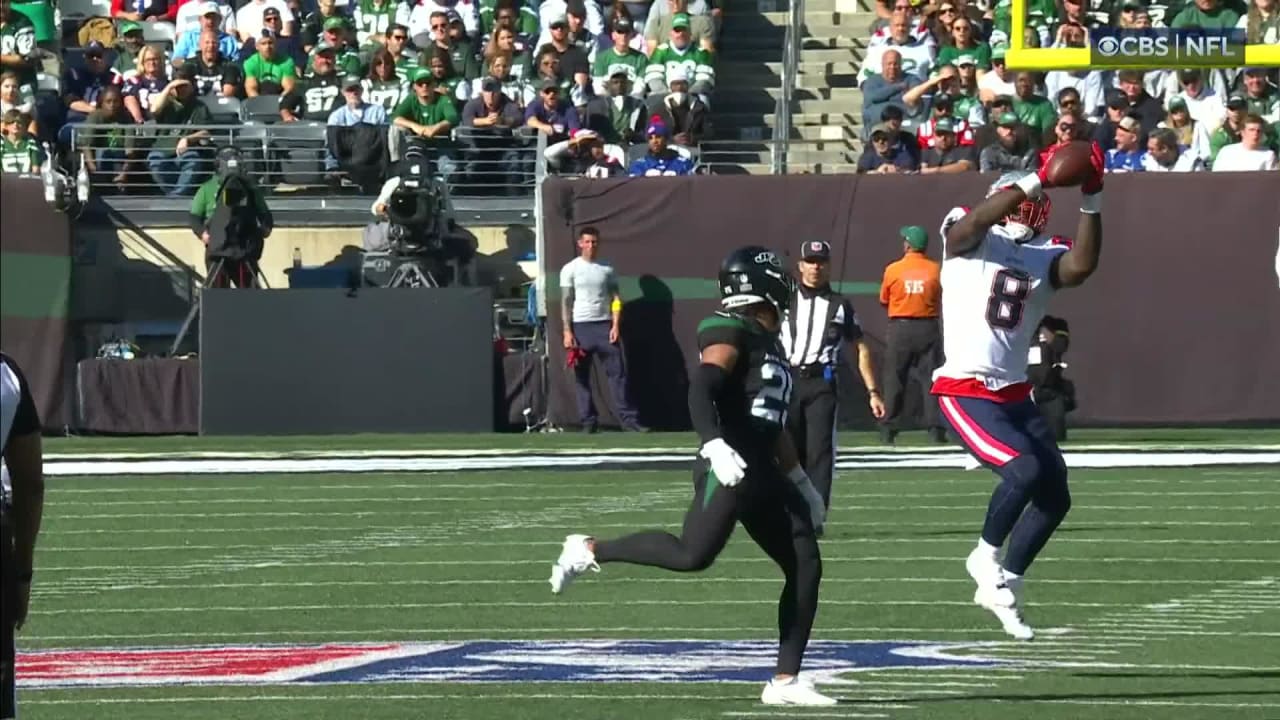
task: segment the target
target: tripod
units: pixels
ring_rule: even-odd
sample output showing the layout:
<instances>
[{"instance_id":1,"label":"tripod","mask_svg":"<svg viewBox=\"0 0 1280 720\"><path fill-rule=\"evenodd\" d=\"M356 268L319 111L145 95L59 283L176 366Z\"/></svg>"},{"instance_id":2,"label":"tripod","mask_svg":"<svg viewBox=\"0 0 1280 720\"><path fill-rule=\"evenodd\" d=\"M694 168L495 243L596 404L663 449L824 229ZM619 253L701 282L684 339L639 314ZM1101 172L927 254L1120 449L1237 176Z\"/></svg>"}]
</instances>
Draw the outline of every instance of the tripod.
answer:
<instances>
[{"instance_id":1,"label":"tripod","mask_svg":"<svg viewBox=\"0 0 1280 720\"><path fill-rule=\"evenodd\" d=\"M431 272L426 270L416 261L405 261L400 264L394 272L386 287L439 288L439 283Z\"/></svg>"},{"instance_id":2,"label":"tripod","mask_svg":"<svg viewBox=\"0 0 1280 720\"><path fill-rule=\"evenodd\" d=\"M177 353L178 349L188 333L192 324L201 311L203 290L212 282L222 276L226 262L226 258L218 258L206 276L204 285L195 299L169 351L169 356L173 358ZM270 288L260 267L255 264L248 287L256 287Z\"/></svg>"}]
</instances>

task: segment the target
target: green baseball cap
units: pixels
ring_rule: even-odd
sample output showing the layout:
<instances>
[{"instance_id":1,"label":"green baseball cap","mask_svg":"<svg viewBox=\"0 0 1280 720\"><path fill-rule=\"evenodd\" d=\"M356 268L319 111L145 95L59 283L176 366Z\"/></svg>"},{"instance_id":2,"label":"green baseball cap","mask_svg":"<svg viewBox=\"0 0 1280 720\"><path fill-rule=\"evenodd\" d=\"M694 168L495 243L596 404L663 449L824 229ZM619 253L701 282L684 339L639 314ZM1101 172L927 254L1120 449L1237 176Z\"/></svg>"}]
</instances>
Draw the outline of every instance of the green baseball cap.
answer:
<instances>
[{"instance_id":1,"label":"green baseball cap","mask_svg":"<svg viewBox=\"0 0 1280 720\"><path fill-rule=\"evenodd\" d=\"M672 20L672 28L690 28L690 19L688 14L684 13L675 13Z\"/></svg>"},{"instance_id":2,"label":"green baseball cap","mask_svg":"<svg viewBox=\"0 0 1280 720\"><path fill-rule=\"evenodd\" d=\"M142 26L136 22L127 20L120 22L118 29L119 34L124 35L133 32L143 30Z\"/></svg>"},{"instance_id":3,"label":"green baseball cap","mask_svg":"<svg viewBox=\"0 0 1280 720\"><path fill-rule=\"evenodd\" d=\"M913 250L922 251L928 246L928 235L925 229L920 226L905 226L900 229L900 235Z\"/></svg>"},{"instance_id":4,"label":"green baseball cap","mask_svg":"<svg viewBox=\"0 0 1280 720\"><path fill-rule=\"evenodd\" d=\"M330 16L323 24L323 30L329 30L348 27L346 21L343 17L337 16Z\"/></svg>"},{"instance_id":5,"label":"green baseball cap","mask_svg":"<svg viewBox=\"0 0 1280 720\"><path fill-rule=\"evenodd\" d=\"M1006 112L999 115L997 119L997 125L1006 126L1015 126L1021 124L1016 114L1011 112Z\"/></svg>"},{"instance_id":6,"label":"green baseball cap","mask_svg":"<svg viewBox=\"0 0 1280 720\"><path fill-rule=\"evenodd\" d=\"M1007 49L1003 44L998 44L991 47L991 55L992 59L1003 59L1006 57Z\"/></svg>"},{"instance_id":7,"label":"green baseball cap","mask_svg":"<svg viewBox=\"0 0 1280 720\"><path fill-rule=\"evenodd\" d=\"M421 80L426 79L434 81L435 79L430 69L423 67L417 67L412 70L409 75L409 79L411 83L415 83Z\"/></svg>"}]
</instances>

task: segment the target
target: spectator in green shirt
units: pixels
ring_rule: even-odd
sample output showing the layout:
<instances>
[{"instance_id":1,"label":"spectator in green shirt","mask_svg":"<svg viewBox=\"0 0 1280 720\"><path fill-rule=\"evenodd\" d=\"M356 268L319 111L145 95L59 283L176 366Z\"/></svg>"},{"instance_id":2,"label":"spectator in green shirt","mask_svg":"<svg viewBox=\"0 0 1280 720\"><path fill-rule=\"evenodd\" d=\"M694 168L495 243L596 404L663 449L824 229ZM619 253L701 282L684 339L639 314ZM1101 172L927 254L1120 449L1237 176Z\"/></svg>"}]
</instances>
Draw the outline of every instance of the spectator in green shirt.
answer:
<instances>
[{"instance_id":1,"label":"spectator in green shirt","mask_svg":"<svg viewBox=\"0 0 1280 720\"><path fill-rule=\"evenodd\" d=\"M1032 131L1035 137L1043 136L1054 126L1057 114L1051 101L1044 97L1035 94L1036 80L1031 72L1019 72L1015 78L1015 96L1013 100L1013 109L1018 119Z\"/></svg>"},{"instance_id":2,"label":"spectator in green shirt","mask_svg":"<svg viewBox=\"0 0 1280 720\"><path fill-rule=\"evenodd\" d=\"M297 68L292 58L276 54L276 37L263 37L257 39L255 43L257 53L244 61L245 87L246 96L251 97L267 94L283 94L293 91L297 77Z\"/></svg>"},{"instance_id":3,"label":"spectator in green shirt","mask_svg":"<svg viewBox=\"0 0 1280 720\"><path fill-rule=\"evenodd\" d=\"M1239 21L1240 15L1236 10L1223 6L1222 0L1195 0L1194 4L1186 7L1173 18L1170 27L1174 29L1193 28L1216 29L1233 29Z\"/></svg>"},{"instance_id":4,"label":"spectator in green shirt","mask_svg":"<svg viewBox=\"0 0 1280 720\"><path fill-rule=\"evenodd\" d=\"M977 39L974 24L968 17L960 16L952 23L951 30L953 44L944 46L939 50L936 60L935 65L952 64L958 65L960 56L969 56L984 73L991 69L991 49L988 44Z\"/></svg>"},{"instance_id":5,"label":"spectator in green shirt","mask_svg":"<svg viewBox=\"0 0 1280 720\"><path fill-rule=\"evenodd\" d=\"M36 66L33 58L36 48L36 37L34 25L27 16L12 9L8 0L2 0L0 4L0 70L13 72L18 74L22 86L28 92L34 92L36 83Z\"/></svg>"},{"instance_id":6,"label":"spectator in green shirt","mask_svg":"<svg viewBox=\"0 0 1280 720\"><path fill-rule=\"evenodd\" d=\"M0 116L0 170L6 173L39 174L41 167L46 160L45 153L39 144L27 134L27 128L31 121L30 115L11 109Z\"/></svg>"},{"instance_id":7,"label":"spectator in green shirt","mask_svg":"<svg viewBox=\"0 0 1280 720\"><path fill-rule=\"evenodd\" d=\"M449 140L452 129L460 124L460 117L452 100L438 93L436 87L436 78L428 68L420 67L411 73L412 94L400 102L392 112L392 126L389 136L389 148L392 161L398 161L402 155L403 146L409 141L406 135L414 137L413 142L434 151L438 174L446 181L455 169L455 164L449 152Z\"/></svg>"}]
</instances>

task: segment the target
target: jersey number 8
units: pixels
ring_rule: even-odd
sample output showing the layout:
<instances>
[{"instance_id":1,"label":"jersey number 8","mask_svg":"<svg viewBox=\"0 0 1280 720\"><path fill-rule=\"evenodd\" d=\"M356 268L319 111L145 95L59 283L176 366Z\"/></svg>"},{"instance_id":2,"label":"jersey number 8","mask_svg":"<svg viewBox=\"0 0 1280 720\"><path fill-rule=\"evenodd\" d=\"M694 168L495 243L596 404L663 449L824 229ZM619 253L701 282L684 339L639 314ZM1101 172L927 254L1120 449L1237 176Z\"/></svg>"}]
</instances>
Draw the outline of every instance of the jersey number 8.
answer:
<instances>
[{"instance_id":1,"label":"jersey number 8","mask_svg":"<svg viewBox=\"0 0 1280 720\"><path fill-rule=\"evenodd\" d=\"M1025 273L1004 269L996 273L987 306L986 318L990 326L1011 331L1018 327L1022 320L1025 302L1030 293L1032 285L1030 277Z\"/></svg>"}]
</instances>

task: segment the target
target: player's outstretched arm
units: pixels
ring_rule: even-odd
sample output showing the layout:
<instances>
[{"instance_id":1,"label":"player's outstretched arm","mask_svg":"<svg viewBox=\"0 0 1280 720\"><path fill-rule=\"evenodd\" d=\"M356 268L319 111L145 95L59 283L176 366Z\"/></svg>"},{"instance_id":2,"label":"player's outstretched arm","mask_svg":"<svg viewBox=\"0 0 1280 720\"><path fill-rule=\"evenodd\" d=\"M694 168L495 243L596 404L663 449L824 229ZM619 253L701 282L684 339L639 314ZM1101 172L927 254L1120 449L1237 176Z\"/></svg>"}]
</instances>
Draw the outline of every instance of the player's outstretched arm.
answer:
<instances>
[{"instance_id":1,"label":"player's outstretched arm","mask_svg":"<svg viewBox=\"0 0 1280 720\"><path fill-rule=\"evenodd\" d=\"M947 232L945 240L945 253L947 257L963 256L975 249L981 242L991 227L1013 213L1023 201L1029 198L1036 199L1042 194L1042 180L1035 174L1029 174L1013 186L991 195L959 219Z\"/></svg>"},{"instance_id":2,"label":"player's outstretched arm","mask_svg":"<svg viewBox=\"0 0 1280 720\"><path fill-rule=\"evenodd\" d=\"M1066 288L1080 286L1098 268L1102 239L1101 208L1105 160L1100 147L1094 142L1091 160L1092 172L1081 184L1082 194L1081 213L1076 234L1071 249L1057 257L1051 267L1050 279L1055 288Z\"/></svg>"}]
</instances>

